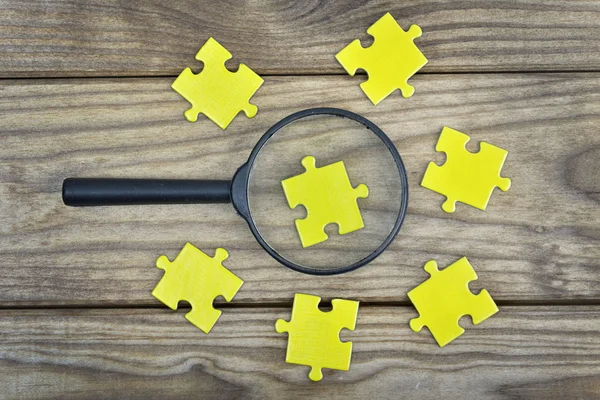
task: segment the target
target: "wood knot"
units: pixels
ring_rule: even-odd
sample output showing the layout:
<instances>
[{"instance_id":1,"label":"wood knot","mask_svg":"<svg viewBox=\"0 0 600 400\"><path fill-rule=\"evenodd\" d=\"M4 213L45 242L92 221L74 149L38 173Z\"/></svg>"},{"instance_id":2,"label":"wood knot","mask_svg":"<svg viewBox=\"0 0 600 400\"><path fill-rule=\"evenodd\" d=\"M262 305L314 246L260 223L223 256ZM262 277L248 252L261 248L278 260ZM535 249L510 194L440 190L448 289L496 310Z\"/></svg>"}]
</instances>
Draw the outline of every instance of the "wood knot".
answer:
<instances>
[{"instance_id":1,"label":"wood knot","mask_svg":"<svg viewBox=\"0 0 600 400\"><path fill-rule=\"evenodd\" d=\"M600 147L598 147L582 153L570 159L567 166L567 178L569 185L579 190L584 192L593 199L600 202Z\"/></svg>"}]
</instances>

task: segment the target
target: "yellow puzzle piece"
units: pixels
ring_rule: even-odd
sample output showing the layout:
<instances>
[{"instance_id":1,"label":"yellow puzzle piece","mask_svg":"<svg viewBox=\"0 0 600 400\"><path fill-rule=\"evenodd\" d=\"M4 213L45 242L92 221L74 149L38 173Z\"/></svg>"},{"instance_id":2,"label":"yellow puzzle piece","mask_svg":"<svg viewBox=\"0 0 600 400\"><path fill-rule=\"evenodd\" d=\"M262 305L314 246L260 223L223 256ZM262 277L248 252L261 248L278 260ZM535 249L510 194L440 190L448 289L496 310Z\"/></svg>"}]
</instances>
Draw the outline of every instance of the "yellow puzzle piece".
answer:
<instances>
[{"instance_id":1,"label":"yellow puzzle piece","mask_svg":"<svg viewBox=\"0 0 600 400\"><path fill-rule=\"evenodd\" d=\"M287 332L289 336L286 357L286 362L290 363L310 366L309 378L314 381L320 381L323 377L321 369L326 368L348 371L350 365L352 350L352 342L341 342L338 335L342 329L354 330L358 313L359 301L336 299L332 300L332 310L328 312L321 312L318 307L321 299L317 296L302 294L295 294L291 318L290 322L280 319L276 321L275 328L278 333Z\"/></svg>"},{"instance_id":2,"label":"yellow puzzle piece","mask_svg":"<svg viewBox=\"0 0 600 400\"><path fill-rule=\"evenodd\" d=\"M436 151L446 153L447 158L442 167L430 162L420 185L448 197L441 207L446 213L454 213L457 200L482 210L486 209L493 190L497 186L503 191L507 191L511 185L511 179L501 177L500 173L507 155L507 151L485 142L481 142L479 153L470 153L465 147L470 138L465 134L444 126L436 147Z\"/></svg>"},{"instance_id":3,"label":"yellow puzzle piece","mask_svg":"<svg viewBox=\"0 0 600 400\"><path fill-rule=\"evenodd\" d=\"M367 198L369 189L363 184L353 188L348 177L343 160L320 168L315 167L316 160L313 156L306 156L301 162L307 171L299 175L283 180L282 185L289 205L292 209L299 205L303 205L307 211L306 219L296 219L296 225L303 247L308 247L326 240L328 237L323 228L328 224L333 223L337 224L339 234L346 234L365 227L362 218L357 202L357 198Z\"/></svg>"},{"instance_id":4,"label":"yellow puzzle piece","mask_svg":"<svg viewBox=\"0 0 600 400\"><path fill-rule=\"evenodd\" d=\"M428 261L423 268L431 275L429 279L409 292L407 295L421 316L410 321L410 326L413 331L418 332L426 325L441 348L464 333L464 329L457 323L463 315L470 315L474 325L478 324L498 312L498 308L485 288L477 295L473 295L468 288L468 283L478 278L467 259L464 257L441 271L439 271L436 261Z\"/></svg>"},{"instance_id":5,"label":"yellow puzzle piece","mask_svg":"<svg viewBox=\"0 0 600 400\"><path fill-rule=\"evenodd\" d=\"M188 121L195 122L199 113L203 113L224 130L242 109L248 118L254 117L258 110L256 106L249 103L251 97L263 83L263 79L244 64L240 64L237 72L231 72L225 68L225 62L233 56L213 38L209 38L197 54L195 58L205 64L200 74L195 74L188 68L182 71L171 87L176 91L193 106L183 113Z\"/></svg>"},{"instance_id":6,"label":"yellow puzzle piece","mask_svg":"<svg viewBox=\"0 0 600 400\"><path fill-rule=\"evenodd\" d=\"M408 98L414 93L414 87L407 83L408 79L426 64L427 60L414 43L414 39L420 37L422 33L420 26L412 25L406 33L389 13L387 13L367 30L368 34L374 37L374 42L369 48L363 48L359 40L355 40L339 52L335 57L349 74L353 76L358 68L363 69L368 73L368 80L360 84L361 88L375 106L397 89L401 90L403 97Z\"/></svg>"},{"instance_id":7,"label":"yellow puzzle piece","mask_svg":"<svg viewBox=\"0 0 600 400\"><path fill-rule=\"evenodd\" d=\"M244 282L223 266L222 262L228 257L228 252L222 248L217 248L214 257L210 257L189 243L187 242L174 261L170 262L166 256L160 256L155 263L157 267L165 271L163 276L151 294L172 309L176 311L179 301L184 300L191 304L192 310L185 315L186 319L206 333L210 331L222 313L212 307L213 301L217 296L223 296L227 302L231 301Z\"/></svg>"}]
</instances>

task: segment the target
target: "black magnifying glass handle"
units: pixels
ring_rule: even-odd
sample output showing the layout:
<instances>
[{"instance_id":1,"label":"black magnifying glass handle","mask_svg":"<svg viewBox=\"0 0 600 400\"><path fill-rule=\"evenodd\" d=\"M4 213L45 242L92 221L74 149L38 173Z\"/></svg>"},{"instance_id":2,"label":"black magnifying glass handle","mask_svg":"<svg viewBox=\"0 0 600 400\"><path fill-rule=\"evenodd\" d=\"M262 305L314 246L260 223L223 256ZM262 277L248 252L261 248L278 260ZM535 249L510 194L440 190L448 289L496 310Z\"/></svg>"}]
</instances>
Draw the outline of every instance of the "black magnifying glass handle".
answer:
<instances>
[{"instance_id":1,"label":"black magnifying glass handle","mask_svg":"<svg viewBox=\"0 0 600 400\"><path fill-rule=\"evenodd\" d=\"M62 195L64 204L70 206L100 206L123 205L174 204L231 203L231 196L230 192L231 182L226 180L197 180L141 179L86 178L66 178L63 183Z\"/></svg>"}]
</instances>

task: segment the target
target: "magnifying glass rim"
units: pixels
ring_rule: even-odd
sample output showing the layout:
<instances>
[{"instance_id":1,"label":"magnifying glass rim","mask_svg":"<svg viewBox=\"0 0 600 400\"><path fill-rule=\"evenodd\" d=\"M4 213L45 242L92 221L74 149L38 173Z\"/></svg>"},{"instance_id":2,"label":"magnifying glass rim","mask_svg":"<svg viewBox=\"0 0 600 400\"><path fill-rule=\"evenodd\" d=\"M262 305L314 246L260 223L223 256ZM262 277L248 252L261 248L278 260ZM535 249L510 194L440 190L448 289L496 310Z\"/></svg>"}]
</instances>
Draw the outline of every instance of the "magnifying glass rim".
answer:
<instances>
[{"instance_id":1,"label":"magnifying glass rim","mask_svg":"<svg viewBox=\"0 0 600 400\"><path fill-rule=\"evenodd\" d=\"M359 268L371 262L383 252L391 243L397 235L402 225L406 215L408 203L408 183L406 170L401 157L392 141L382 130L369 120L355 113L346 110L335 108L312 108L300 111L285 117L274 125L262 136L253 149L246 163L241 166L234 177L231 188L231 196L233 204L237 211L247 222L253 235L262 247L275 259L292 270L312 275L333 275L345 273ZM332 269L321 270L312 268L308 268L290 261L278 253L261 235L252 217L249 204L249 185L251 170L256 158L264 146L272 136L285 126L299 119L318 115L330 115L348 118L361 124L371 131L381 139L393 156L401 178L402 200L401 208L393 228L390 233L378 248L362 259L348 266ZM244 190L243 196L238 196L237 190Z\"/></svg>"}]
</instances>

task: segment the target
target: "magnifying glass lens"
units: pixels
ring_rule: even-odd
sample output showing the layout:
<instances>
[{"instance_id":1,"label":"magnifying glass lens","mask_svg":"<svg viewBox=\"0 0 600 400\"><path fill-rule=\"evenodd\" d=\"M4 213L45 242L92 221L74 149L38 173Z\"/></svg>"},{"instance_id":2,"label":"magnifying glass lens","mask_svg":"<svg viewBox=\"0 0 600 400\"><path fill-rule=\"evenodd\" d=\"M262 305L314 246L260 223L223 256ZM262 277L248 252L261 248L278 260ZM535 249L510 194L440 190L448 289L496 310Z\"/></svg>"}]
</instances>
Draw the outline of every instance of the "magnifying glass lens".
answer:
<instances>
[{"instance_id":1,"label":"magnifying glass lens","mask_svg":"<svg viewBox=\"0 0 600 400\"><path fill-rule=\"evenodd\" d=\"M290 263L309 272L321 274L334 273L357 264L378 251L382 244L392 239L397 232L405 211L407 197L404 170L398 157L394 156L391 143L387 143L364 124L352 118L330 114L315 114L299 118L280 128L266 141L253 160L248 181L248 204L251 218L259 234L269 247ZM324 229L328 236L328 240L303 248L295 222L296 219L311 218L311 209L300 206L290 210L282 185L282 180L305 173L301 160L307 156L315 156L317 168L343 160L352 187L364 184L368 187L368 197L356 199L364 224L364 228L340 236L335 219L329 222Z\"/></svg>"}]
</instances>

